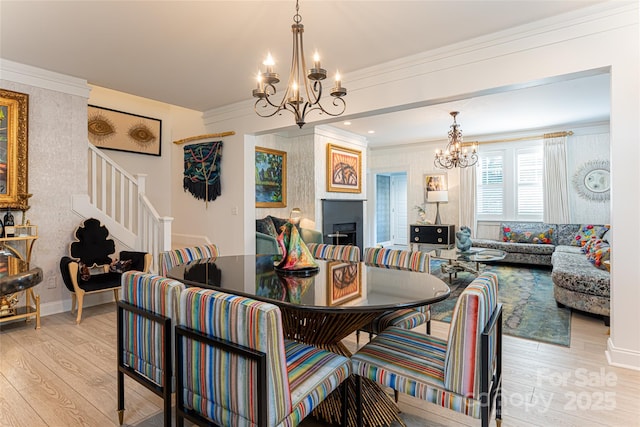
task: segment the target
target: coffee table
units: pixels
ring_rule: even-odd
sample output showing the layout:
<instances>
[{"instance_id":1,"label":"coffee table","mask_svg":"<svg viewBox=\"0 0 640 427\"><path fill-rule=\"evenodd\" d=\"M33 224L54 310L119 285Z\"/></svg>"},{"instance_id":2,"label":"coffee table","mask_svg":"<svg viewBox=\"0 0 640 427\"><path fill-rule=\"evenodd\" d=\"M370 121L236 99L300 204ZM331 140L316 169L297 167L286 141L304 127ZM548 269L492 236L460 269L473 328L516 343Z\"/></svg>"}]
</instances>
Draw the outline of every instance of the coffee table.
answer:
<instances>
[{"instance_id":1,"label":"coffee table","mask_svg":"<svg viewBox=\"0 0 640 427\"><path fill-rule=\"evenodd\" d=\"M506 255L505 251L495 249L473 248L463 252L455 248L451 249L434 249L429 252L430 257L436 259L447 260L448 263L441 263L441 271L445 274L449 274L449 282L451 285L453 277L457 277L457 273L462 272L467 272L478 276L481 272L481 263L503 260Z\"/></svg>"}]
</instances>

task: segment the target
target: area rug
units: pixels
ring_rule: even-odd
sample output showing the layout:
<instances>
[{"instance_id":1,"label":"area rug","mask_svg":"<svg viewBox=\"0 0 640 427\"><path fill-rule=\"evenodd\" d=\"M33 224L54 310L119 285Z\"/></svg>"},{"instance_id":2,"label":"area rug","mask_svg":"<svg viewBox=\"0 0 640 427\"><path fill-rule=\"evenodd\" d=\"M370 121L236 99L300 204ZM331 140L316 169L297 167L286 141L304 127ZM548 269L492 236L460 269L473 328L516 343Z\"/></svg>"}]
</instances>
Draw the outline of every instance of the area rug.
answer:
<instances>
[{"instance_id":1,"label":"area rug","mask_svg":"<svg viewBox=\"0 0 640 427\"><path fill-rule=\"evenodd\" d=\"M483 266L483 271L491 271L497 273L499 281L498 301L503 304L503 334L548 343L565 346L570 346L570 332L571 310L557 307L553 294L553 286L550 268L530 266L493 264ZM475 277L472 273L460 272L450 286L451 294L447 300L431 305L432 319L450 323L452 312L458 296ZM442 261L431 259L431 272L448 283L449 275L441 272L440 265Z\"/></svg>"}]
</instances>

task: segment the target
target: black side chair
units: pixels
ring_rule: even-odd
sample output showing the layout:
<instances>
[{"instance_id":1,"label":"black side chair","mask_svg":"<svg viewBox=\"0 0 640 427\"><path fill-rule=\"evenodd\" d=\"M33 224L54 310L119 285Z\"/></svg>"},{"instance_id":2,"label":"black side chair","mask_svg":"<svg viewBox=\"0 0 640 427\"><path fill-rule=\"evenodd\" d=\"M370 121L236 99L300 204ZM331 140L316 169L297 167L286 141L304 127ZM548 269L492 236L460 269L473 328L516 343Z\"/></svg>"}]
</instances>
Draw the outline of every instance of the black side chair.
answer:
<instances>
[{"instance_id":1,"label":"black side chair","mask_svg":"<svg viewBox=\"0 0 640 427\"><path fill-rule=\"evenodd\" d=\"M88 294L113 290L115 299L118 302L122 272L130 270L148 272L152 261L152 255L144 252L121 251L119 255L119 259L115 260L109 256L115 252L115 244L113 239L108 239L109 233L108 229L95 218L88 218L76 230L74 234L76 240L70 244L69 256L62 257L60 261L61 274L66 287L72 294L72 301L71 312L75 311L77 299L78 309L76 323L79 324L81 320L84 295Z\"/></svg>"}]
</instances>

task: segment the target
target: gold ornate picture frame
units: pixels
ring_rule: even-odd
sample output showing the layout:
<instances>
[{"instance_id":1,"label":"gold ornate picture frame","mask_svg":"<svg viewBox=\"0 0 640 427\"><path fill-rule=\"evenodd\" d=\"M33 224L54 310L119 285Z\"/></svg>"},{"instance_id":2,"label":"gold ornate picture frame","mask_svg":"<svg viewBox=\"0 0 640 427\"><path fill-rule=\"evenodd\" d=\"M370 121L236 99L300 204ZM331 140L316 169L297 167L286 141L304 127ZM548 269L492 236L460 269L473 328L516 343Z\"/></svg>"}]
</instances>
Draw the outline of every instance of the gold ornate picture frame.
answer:
<instances>
[{"instance_id":1,"label":"gold ornate picture frame","mask_svg":"<svg viewBox=\"0 0 640 427\"><path fill-rule=\"evenodd\" d=\"M361 163L361 159L362 153L359 151L331 144L327 144L327 192L361 193L362 170Z\"/></svg>"},{"instance_id":2,"label":"gold ornate picture frame","mask_svg":"<svg viewBox=\"0 0 640 427\"><path fill-rule=\"evenodd\" d=\"M269 207L274 207L279 208L287 206L287 152L260 147L255 147L255 206L260 208Z\"/></svg>"},{"instance_id":3,"label":"gold ornate picture frame","mask_svg":"<svg viewBox=\"0 0 640 427\"><path fill-rule=\"evenodd\" d=\"M98 148L142 154L157 156L161 156L162 127L160 119L152 118L96 106L88 105L88 140Z\"/></svg>"},{"instance_id":4,"label":"gold ornate picture frame","mask_svg":"<svg viewBox=\"0 0 640 427\"><path fill-rule=\"evenodd\" d=\"M28 193L28 94L0 89L0 209L12 209L25 211L29 208L27 199L32 195Z\"/></svg>"}]
</instances>

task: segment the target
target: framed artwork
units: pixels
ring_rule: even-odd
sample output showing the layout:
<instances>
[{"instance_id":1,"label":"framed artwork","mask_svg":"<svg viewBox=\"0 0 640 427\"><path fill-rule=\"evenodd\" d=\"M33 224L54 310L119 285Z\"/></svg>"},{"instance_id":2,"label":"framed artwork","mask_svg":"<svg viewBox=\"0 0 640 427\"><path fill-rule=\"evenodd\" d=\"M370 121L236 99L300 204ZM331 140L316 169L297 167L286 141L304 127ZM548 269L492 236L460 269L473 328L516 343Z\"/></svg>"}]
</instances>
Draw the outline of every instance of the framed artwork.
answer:
<instances>
[{"instance_id":1,"label":"framed artwork","mask_svg":"<svg viewBox=\"0 0 640 427\"><path fill-rule=\"evenodd\" d=\"M255 147L255 195L256 207L287 207L286 201L287 189L286 183L287 169L287 154L286 152L260 147Z\"/></svg>"},{"instance_id":2,"label":"framed artwork","mask_svg":"<svg viewBox=\"0 0 640 427\"><path fill-rule=\"evenodd\" d=\"M9 208L23 211L28 209L28 199L31 195L28 192L28 94L0 89L0 209Z\"/></svg>"},{"instance_id":3,"label":"framed artwork","mask_svg":"<svg viewBox=\"0 0 640 427\"><path fill-rule=\"evenodd\" d=\"M361 193L361 152L359 151L337 146L332 144L327 144L327 191L332 192Z\"/></svg>"},{"instance_id":4,"label":"framed artwork","mask_svg":"<svg viewBox=\"0 0 640 427\"><path fill-rule=\"evenodd\" d=\"M360 263L347 263L336 261L328 263L328 305L333 306L339 305L352 300L361 296L362 289L361 282L361 274Z\"/></svg>"},{"instance_id":5,"label":"framed artwork","mask_svg":"<svg viewBox=\"0 0 640 427\"><path fill-rule=\"evenodd\" d=\"M148 155L161 156L161 120L143 116L118 111L101 107L88 105L88 138L91 143L100 148Z\"/></svg>"},{"instance_id":6,"label":"framed artwork","mask_svg":"<svg viewBox=\"0 0 640 427\"><path fill-rule=\"evenodd\" d=\"M446 180L447 176L446 174L429 174L425 176L425 194L431 191L447 191L447 184Z\"/></svg>"}]
</instances>

